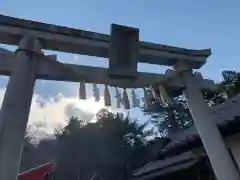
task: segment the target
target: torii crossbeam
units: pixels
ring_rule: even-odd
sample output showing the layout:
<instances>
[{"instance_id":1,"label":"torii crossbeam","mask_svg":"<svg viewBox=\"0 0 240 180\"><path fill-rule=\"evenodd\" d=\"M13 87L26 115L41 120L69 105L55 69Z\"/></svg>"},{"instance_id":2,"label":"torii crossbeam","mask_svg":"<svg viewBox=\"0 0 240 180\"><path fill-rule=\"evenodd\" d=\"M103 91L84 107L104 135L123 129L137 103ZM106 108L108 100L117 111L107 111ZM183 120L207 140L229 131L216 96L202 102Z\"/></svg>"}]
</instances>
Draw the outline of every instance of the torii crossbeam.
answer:
<instances>
[{"instance_id":1,"label":"torii crossbeam","mask_svg":"<svg viewBox=\"0 0 240 180\"><path fill-rule=\"evenodd\" d=\"M230 157L220 134L216 126L211 119L211 114L202 97L200 92L201 88L209 88L209 85L214 85L207 80L199 79L192 73L192 69L197 69L204 65L207 58L211 53L211 49L201 50L192 50L162 45L139 41L139 30L137 29L116 25L112 25L112 30L111 35L108 35L47 24L0 15L0 43L19 46L15 53L1 49L0 54L0 75L10 76L0 113L0 180L16 180L22 152L22 145L28 120L35 80L40 79L77 82L81 81L93 83L104 84L125 88L136 88L161 83L165 86L181 88L186 98L197 128L216 175L219 180L236 180L239 178L234 165ZM42 49L73 53L100 57L109 58L109 69L98 68L68 64L64 64L58 61L56 56L46 56L40 52ZM137 72L137 63L139 62L169 66L173 66L176 71L169 71L165 74L141 73Z\"/></svg>"}]
</instances>

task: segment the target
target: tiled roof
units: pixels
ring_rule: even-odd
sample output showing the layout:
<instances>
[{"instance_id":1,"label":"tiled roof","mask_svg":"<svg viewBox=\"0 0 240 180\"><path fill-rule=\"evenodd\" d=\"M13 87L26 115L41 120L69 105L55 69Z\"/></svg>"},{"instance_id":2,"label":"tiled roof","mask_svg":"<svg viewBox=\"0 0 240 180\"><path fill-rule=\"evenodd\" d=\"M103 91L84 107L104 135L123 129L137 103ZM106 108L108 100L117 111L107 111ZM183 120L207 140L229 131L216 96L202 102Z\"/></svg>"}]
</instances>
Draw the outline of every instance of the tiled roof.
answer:
<instances>
[{"instance_id":1,"label":"tiled roof","mask_svg":"<svg viewBox=\"0 0 240 180\"><path fill-rule=\"evenodd\" d=\"M176 163L179 162L186 160L189 160L193 159L194 156L193 155L191 152L187 152L185 153L184 153L180 155L168 158L166 159L168 160L159 160L150 162L141 168L135 171L133 175L135 176L156 170L161 169L165 167Z\"/></svg>"},{"instance_id":2,"label":"tiled roof","mask_svg":"<svg viewBox=\"0 0 240 180\"><path fill-rule=\"evenodd\" d=\"M151 176L159 176L186 168L198 162L198 160L194 158L194 156L191 152L187 152L173 157L170 157L164 160L161 160L153 161L149 163L141 168L136 170L133 174L133 180L134 178L134 177L138 179L149 179L146 177Z\"/></svg>"},{"instance_id":3,"label":"tiled roof","mask_svg":"<svg viewBox=\"0 0 240 180\"><path fill-rule=\"evenodd\" d=\"M234 117L240 116L240 93L239 95L233 98L228 100L224 103L216 106L212 108L212 115L214 120L216 121L217 125L222 125L226 124L230 121L234 120L236 118ZM182 132L176 133L175 135L171 135L171 142L162 150L163 152L167 151L172 148L176 146L185 141L186 143L190 141L196 139L194 138L198 137L198 133L195 127L196 126L193 126L187 129Z\"/></svg>"},{"instance_id":4,"label":"tiled roof","mask_svg":"<svg viewBox=\"0 0 240 180\"><path fill-rule=\"evenodd\" d=\"M148 176L160 176L170 172L182 169L187 168L191 166L197 162L193 155L190 151L181 154L169 157L163 160L159 160L153 161L151 162L139 169L134 172L133 175L136 179L148 179ZM240 116L240 93L239 95L233 98L228 100L224 103L220 105L216 106L212 108L212 114L214 119L218 125L223 125L235 119L235 117ZM163 151L167 151L176 146L183 143L187 143L192 141L193 139L194 141L197 136L198 138L198 133L195 127L193 126L180 133L177 133L173 136L171 136L172 140L163 150Z\"/></svg>"},{"instance_id":5,"label":"tiled roof","mask_svg":"<svg viewBox=\"0 0 240 180\"><path fill-rule=\"evenodd\" d=\"M151 179L155 177L159 177L158 178L162 176L165 176L166 174L170 174L175 172L178 171L186 169L188 169L194 165L199 161L196 160L191 160L193 161L185 162L169 167L166 168L159 171L156 171L152 173L146 174L144 174L139 177L140 176L134 177L133 176L133 180L146 180Z\"/></svg>"}]
</instances>

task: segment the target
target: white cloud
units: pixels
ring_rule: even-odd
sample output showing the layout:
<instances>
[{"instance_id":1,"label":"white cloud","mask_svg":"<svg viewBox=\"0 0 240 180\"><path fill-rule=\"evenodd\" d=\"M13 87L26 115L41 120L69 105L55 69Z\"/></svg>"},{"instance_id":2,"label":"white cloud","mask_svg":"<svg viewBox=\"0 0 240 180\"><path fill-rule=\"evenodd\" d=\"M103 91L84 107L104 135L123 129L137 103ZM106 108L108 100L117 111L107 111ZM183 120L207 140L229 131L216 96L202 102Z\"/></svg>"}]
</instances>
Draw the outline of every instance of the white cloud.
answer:
<instances>
[{"instance_id":1,"label":"white cloud","mask_svg":"<svg viewBox=\"0 0 240 180\"><path fill-rule=\"evenodd\" d=\"M76 97L64 97L63 95L59 94L56 101L56 97L47 100L44 104L39 101L40 98L41 100L41 96L34 94L32 101L31 110L29 117L29 125L33 125L39 123L43 124L46 126L40 128L40 130L46 132L47 134L51 134L53 133L55 128L66 124L68 119L72 116L76 116L83 120L88 121L92 120L97 112L101 109L104 108L104 104L103 100L98 101L100 102L95 102L93 98L90 98L86 100L80 100ZM5 89L1 88L3 89L0 89L0 102L2 105L2 101L5 93Z\"/></svg>"},{"instance_id":2,"label":"white cloud","mask_svg":"<svg viewBox=\"0 0 240 180\"><path fill-rule=\"evenodd\" d=\"M43 120L46 125L43 129L48 133L53 133L54 129L58 126L61 125L61 126L66 124L68 119L73 116L86 121L90 121L94 119L95 114L101 109L105 107L103 101L95 102L92 97L86 100L80 100L76 97L65 97L61 95L59 95L58 100L51 99L45 103L43 107L36 101L38 97L37 95L34 95L32 103L30 115L29 120L29 124L31 124L36 123Z\"/></svg>"},{"instance_id":3,"label":"white cloud","mask_svg":"<svg viewBox=\"0 0 240 180\"><path fill-rule=\"evenodd\" d=\"M33 97L31 109L29 117L29 125L33 125L40 122L46 126L40 128L39 134L46 134L44 133L52 134L55 128L61 127L66 124L68 119L72 116L76 116L85 121L95 120L95 115L100 109L104 108L104 102L101 98L100 102L95 102L93 98L91 98L92 94L92 88L91 84L86 84L87 97L91 97L84 101L78 99L77 95L75 95L79 87L79 83L36 80L35 93ZM49 51L45 51L46 54L57 54L59 60L63 62L70 63L85 65L89 65L99 67L108 67L108 62L106 59L100 58L96 61L96 58L76 55ZM128 111L121 109L117 109L111 108L110 110L114 112L120 112L129 113L131 117L136 118L142 121L146 120L144 114L138 109L132 109ZM4 95L6 86L8 81L8 77L4 77L0 76L0 104L1 106ZM17 48L12 46L8 46L0 44L0 48L1 47L11 50L15 50ZM100 85L99 86L100 95L104 93L104 86ZM115 88L109 88L113 98L115 93ZM113 105L115 105L114 99L112 99ZM141 93L137 93L141 96Z\"/></svg>"},{"instance_id":4,"label":"white cloud","mask_svg":"<svg viewBox=\"0 0 240 180\"><path fill-rule=\"evenodd\" d=\"M79 100L77 95L73 96L65 96L64 92L57 95L50 94L49 96L46 96L47 90L45 94L36 91L33 96L31 108L28 125L29 125L31 130L35 131L35 125L40 123L44 125L39 128L37 134L38 138L40 135L41 137L53 134L54 130L62 127L66 124L70 117L74 116L75 117L79 117L79 119L87 121L95 121L95 115L100 109L105 108L103 97L99 102L95 102L93 97L83 100ZM125 113L129 112L129 115L135 119L139 119L140 122L145 121L148 119L138 108L132 109L128 111L122 109L118 109L111 107L109 110L113 112L121 112ZM5 92L5 88L0 88L0 103L1 105ZM115 103L113 100L113 106Z\"/></svg>"}]
</instances>

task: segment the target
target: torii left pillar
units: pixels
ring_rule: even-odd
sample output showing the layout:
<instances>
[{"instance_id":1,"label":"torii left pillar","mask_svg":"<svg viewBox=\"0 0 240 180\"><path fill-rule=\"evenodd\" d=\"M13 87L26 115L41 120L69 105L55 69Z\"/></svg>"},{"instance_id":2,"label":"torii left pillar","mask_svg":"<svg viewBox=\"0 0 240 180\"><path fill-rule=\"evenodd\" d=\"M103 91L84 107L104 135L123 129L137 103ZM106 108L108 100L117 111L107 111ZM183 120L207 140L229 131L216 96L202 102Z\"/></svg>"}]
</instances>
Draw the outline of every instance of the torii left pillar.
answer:
<instances>
[{"instance_id":1,"label":"torii left pillar","mask_svg":"<svg viewBox=\"0 0 240 180\"><path fill-rule=\"evenodd\" d=\"M30 109L36 78L35 77L35 73L36 53L40 53L41 49L39 41L37 39L29 37L23 37L15 54L14 63L14 68L12 71L6 90L1 109L0 114L0 180L16 180L18 175L21 158L23 147L24 138L26 130Z\"/></svg>"}]
</instances>

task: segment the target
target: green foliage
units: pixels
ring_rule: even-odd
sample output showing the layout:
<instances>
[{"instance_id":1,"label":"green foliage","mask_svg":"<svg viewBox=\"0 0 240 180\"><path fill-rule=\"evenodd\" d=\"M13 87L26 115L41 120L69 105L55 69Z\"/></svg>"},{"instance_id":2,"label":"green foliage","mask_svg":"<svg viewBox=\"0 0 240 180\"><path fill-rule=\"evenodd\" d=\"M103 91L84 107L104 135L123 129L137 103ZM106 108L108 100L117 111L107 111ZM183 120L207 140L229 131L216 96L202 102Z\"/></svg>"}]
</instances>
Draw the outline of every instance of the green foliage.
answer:
<instances>
[{"instance_id":1,"label":"green foliage","mask_svg":"<svg viewBox=\"0 0 240 180\"><path fill-rule=\"evenodd\" d=\"M169 130L177 130L177 128L185 128L190 127L193 123L193 121L186 102L182 96L178 96L176 97L171 97L170 103L159 103L159 101L153 101L151 106L148 106L150 107L144 109L145 114L150 116L152 120L152 123L156 126L158 130L161 135L166 135L166 133L169 133Z\"/></svg>"},{"instance_id":2,"label":"green foliage","mask_svg":"<svg viewBox=\"0 0 240 180\"><path fill-rule=\"evenodd\" d=\"M187 104L185 100L179 91L168 91L170 96L170 103L161 103L155 99L151 99L151 104L146 108L142 108L145 114L150 116L154 125L156 126L158 130L161 135L165 135L171 130L178 128L182 129L183 128L187 128L194 124L189 110ZM204 98L209 106L212 106L220 104L226 101L226 99L234 97L240 93L240 73L233 71L222 71L223 81L217 85L218 87L216 91L206 91L202 92ZM155 94L159 95L159 91L155 87Z\"/></svg>"},{"instance_id":3,"label":"green foliage","mask_svg":"<svg viewBox=\"0 0 240 180\"><path fill-rule=\"evenodd\" d=\"M222 72L223 80L221 84L222 84L222 91L226 94L228 98L231 98L235 96L240 93L240 72L232 71L224 71Z\"/></svg>"},{"instance_id":4,"label":"green foliage","mask_svg":"<svg viewBox=\"0 0 240 180\"><path fill-rule=\"evenodd\" d=\"M203 97L208 105L209 106L211 107L216 105L221 104L225 102L227 98L225 94L223 93L222 88L222 84L217 84L217 89L214 91L210 91L210 90L208 91L206 90L202 92L203 96Z\"/></svg>"},{"instance_id":5,"label":"green foliage","mask_svg":"<svg viewBox=\"0 0 240 180\"><path fill-rule=\"evenodd\" d=\"M56 168L56 172L55 174L58 180L72 179L76 178L78 171L80 171L81 179L85 179L96 171L104 177L108 179L126 179L129 175L131 170L143 164L143 162L148 158L144 158L144 154L146 147L146 137L152 132L144 130L147 124L139 124L134 120L132 120L128 117L124 117L124 115L120 113L115 114L110 112L106 109L103 109L96 114L97 119L97 123L90 123L83 125L81 121L75 118L71 119L66 127L64 127L62 131L56 134L57 140L55 154Z\"/></svg>"},{"instance_id":6,"label":"green foliage","mask_svg":"<svg viewBox=\"0 0 240 180\"><path fill-rule=\"evenodd\" d=\"M55 132L56 139L50 140L41 140L37 146L33 146L29 141L32 139L32 135L27 134L23 154L21 166L21 170L25 170L53 159L55 163L55 171L54 175L57 180L76 179L79 174L80 179L87 179L92 176L94 172L98 172L102 176L107 179L113 179L117 180L128 179L131 171L153 159L158 155L159 151L169 140L168 138L155 138L153 141L146 138L154 132L146 130L147 123L140 124L136 121L124 116L122 113L111 113L106 109L102 109L96 114L97 122L85 124L82 120L72 117L66 126L60 130ZM144 112L151 117L152 122L158 130L160 134L164 135L172 130L179 128L181 129L190 127L193 123L193 121L186 102L182 95L178 92L170 93L170 103L161 103L152 98L151 105L147 108L143 108ZM231 71L223 71L223 80L219 85L218 90L214 92L210 91L204 91L203 95L208 105L211 106L223 103L226 99L237 95L240 91L240 77L239 73Z\"/></svg>"}]
</instances>

